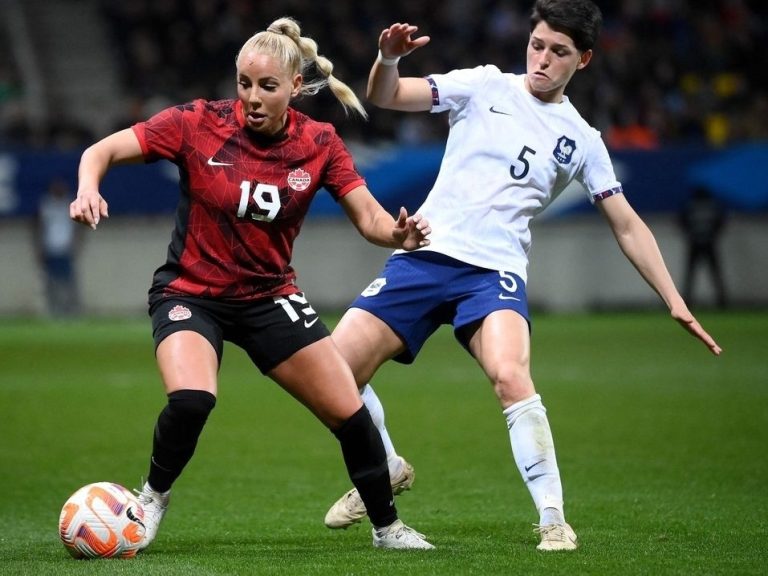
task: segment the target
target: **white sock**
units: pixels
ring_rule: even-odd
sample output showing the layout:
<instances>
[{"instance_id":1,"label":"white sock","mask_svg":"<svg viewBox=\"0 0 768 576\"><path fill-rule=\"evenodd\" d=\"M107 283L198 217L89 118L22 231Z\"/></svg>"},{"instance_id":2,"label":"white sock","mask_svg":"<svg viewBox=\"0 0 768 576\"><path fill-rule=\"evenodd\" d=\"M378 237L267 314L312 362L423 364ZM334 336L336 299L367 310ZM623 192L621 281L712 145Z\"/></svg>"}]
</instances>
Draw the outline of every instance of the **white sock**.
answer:
<instances>
[{"instance_id":1,"label":"white sock","mask_svg":"<svg viewBox=\"0 0 768 576\"><path fill-rule=\"evenodd\" d=\"M402 472L402 461L399 457L394 447L385 425L385 418L383 406L381 402L370 384L366 384L361 391L361 396L370 414L374 424L380 433L387 457L388 466L391 480L395 478Z\"/></svg>"},{"instance_id":2,"label":"white sock","mask_svg":"<svg viewBox=\"0 0 768 576\"><path fill-rule=\"evenodd\" d=\"M503 411L507 422L513 455L521 475L528 488L540 517L540 524L564 523L562 485L556 459L553 439L546 413L539 394L511 405Z\"/></svg>"}]
</instances>

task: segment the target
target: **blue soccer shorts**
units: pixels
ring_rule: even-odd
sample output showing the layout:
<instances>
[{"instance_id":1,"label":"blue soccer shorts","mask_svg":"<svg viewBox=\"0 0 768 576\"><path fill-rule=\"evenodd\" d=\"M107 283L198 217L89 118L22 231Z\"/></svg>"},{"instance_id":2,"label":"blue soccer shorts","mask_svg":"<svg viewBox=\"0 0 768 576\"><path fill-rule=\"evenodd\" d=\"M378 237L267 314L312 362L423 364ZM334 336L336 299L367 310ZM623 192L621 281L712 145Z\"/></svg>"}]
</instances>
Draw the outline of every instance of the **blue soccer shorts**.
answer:
<instances>
[{"instance_id":1,"label":"blue soccer shorts","mask_svg":"<svg viewBox=\"0 0 768 576\"><path fill-rule=\"evenodd\" d=\"M349 306L366 310L386 323L406 343L406 351L394 358L398 362L409 364L413 361L427 339L443 324L452 324L456 338L467 350L469 341L485 317L497 310L514 310L530 323L524 280L514 273L487 269L468 264L439 253L424 250L390 257L381 273Z\"/></svg>"}]
</instances>

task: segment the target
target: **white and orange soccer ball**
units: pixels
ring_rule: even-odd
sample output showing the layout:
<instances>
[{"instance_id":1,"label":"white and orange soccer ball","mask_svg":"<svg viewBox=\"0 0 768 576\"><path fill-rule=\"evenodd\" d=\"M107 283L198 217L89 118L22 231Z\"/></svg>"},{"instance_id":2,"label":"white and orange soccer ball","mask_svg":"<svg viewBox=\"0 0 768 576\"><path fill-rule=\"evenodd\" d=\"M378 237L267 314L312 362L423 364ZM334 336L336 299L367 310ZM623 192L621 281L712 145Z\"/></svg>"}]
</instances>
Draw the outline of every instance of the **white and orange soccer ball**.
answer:
<instances>
[{"instance_id":1,"label":"white and orange soccer ball","mask_svg":"<svg viewBox=\"0 0 768 576\"><path fill-rule=\"evenodd\" d=\"M121 485L109 482L98 482L84 486L78 490L67 500L62 509L59 520L59 533L61 541L72 556L76 558L129 558L135 556L143 540L145 529L143 524L144 510L135 496Z\"/></svg>"}]
</instances>

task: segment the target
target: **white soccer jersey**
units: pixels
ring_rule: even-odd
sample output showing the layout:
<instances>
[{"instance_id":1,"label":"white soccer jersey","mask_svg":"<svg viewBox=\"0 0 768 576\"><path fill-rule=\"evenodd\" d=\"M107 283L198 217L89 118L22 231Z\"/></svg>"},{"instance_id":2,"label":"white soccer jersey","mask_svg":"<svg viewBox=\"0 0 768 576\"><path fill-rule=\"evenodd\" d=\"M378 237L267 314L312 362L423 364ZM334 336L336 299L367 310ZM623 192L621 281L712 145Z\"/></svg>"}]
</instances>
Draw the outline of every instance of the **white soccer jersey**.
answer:
<instances>
[{"instance_id":1,"label":"white soccer jersey","mask_svg":"<svg viewBox=\"0 0 768 576\"><path fill-rule=\"evenodd\" d=\"M591 200L621 191L606 148L598 131L587 124L566 97L560 104L545 103L534 97L524 88L524 75L502 73L496 66L482 66L428 77L433 90L433 112L449 111L450 132L440 170L432 190L418 211L429 220L432 229L430 250L442 253L464 262L485 268L515 272L525 280L531 239L529 222L575 179L582 183L589 193Z\"/></svg>"}]
</instances>

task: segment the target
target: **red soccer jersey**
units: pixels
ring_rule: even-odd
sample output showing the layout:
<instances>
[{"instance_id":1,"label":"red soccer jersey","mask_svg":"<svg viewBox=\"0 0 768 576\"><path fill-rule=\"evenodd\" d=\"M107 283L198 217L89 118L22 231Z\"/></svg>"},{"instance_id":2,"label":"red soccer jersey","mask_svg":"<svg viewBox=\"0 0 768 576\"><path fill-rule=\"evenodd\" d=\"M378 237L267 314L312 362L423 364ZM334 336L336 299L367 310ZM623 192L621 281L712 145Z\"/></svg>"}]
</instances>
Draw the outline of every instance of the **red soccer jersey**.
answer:
<instances>
[{"instance_id":1,"label":"red soccer jersey","mask_svg":"<svg viewBox=\"0 0 768 576\"><path fill-rule=\"evenodd\" d=\"M246 129L240 100L196 101L166 109L146 121L133 126L147 162L166 159L179 166L181 195L166 263L155 272L150 296L181 295L238 300L247 300L296 292L295 273L290 265L293 245L314 195L323 186L337 199L365 182L355 168L350 154L331 124L318 122L289 107L286 137L280 140L268 139Z\"/></svg>"}]
</instances>

